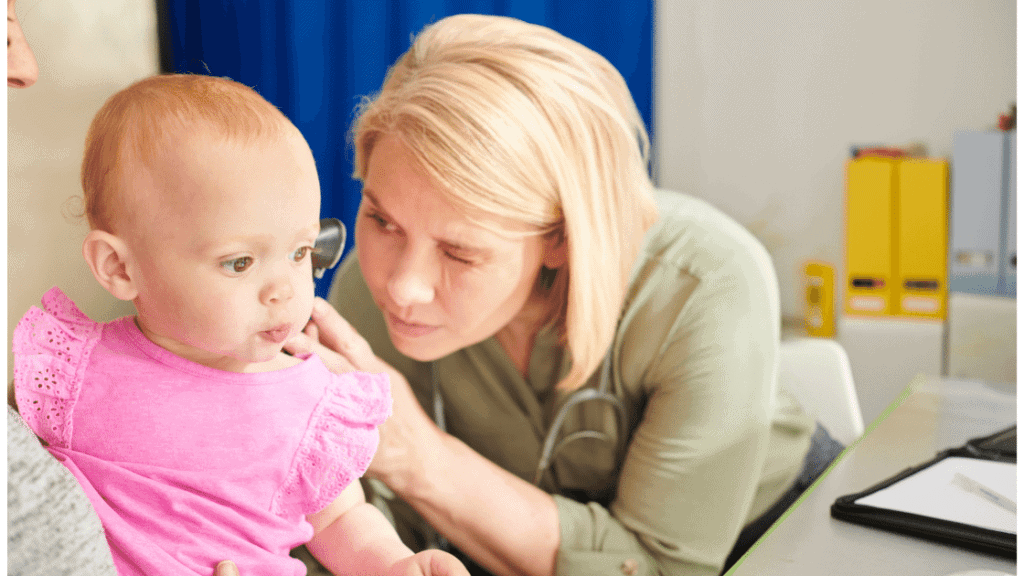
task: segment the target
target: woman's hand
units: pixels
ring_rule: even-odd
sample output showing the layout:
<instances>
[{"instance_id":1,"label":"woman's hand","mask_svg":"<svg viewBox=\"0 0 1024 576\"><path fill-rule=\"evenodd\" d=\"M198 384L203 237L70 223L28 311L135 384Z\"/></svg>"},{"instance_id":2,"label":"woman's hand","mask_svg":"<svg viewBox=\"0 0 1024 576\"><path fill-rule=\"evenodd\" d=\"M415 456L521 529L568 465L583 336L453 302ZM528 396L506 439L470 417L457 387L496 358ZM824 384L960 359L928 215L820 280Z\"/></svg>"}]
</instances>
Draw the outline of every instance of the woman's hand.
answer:
<instances>
[{"instance_id":1,"label":"woman's hand","mask_svg":"<svg viewBox=\"0 0 1024 576\"><path fill-rule=\"evenodd\" d=\"M388 576L469 576L468 572L461 562L451 554L438 550L426 550L404 559L391 566L387 572ZM237 567L233 562L226 560L219 563L216 567L215 576L241 576Z\"/></svg>"},{"instance_id":2,"label":"woman's hand","mask_svg":"<svg viewBox=\"0 0 1024 576\"><path fill-rule=\"evenodd\" d=\"M216 567L215 572L215 576L241 576L237 567L231 560L226 560L219 563Z\"/></svg>"},{"instance_id":3,"label":"woman's hand","mask_svg":"<svg viewBox=\"0 0 1024 576\"><path fill-rule=\"evenodd\" d=\"M284 346L285 350L294 355L315 353L332 372L339 374L356 370L368 372L387 372L390 367L374 355L372 350L364 338L324 300L318 297L314 301L311 318L302 332L287 341Z\"/></svg>"},{"instance_id":4,"label":"woman's hand","mask_svg":"<svg viewBox=\"0 0 1024 576\"><path fill-rule=\"evenodd\" d=\"M449 553L440 550L433 549L426 550L404 559L391 566L386 576L469 576L468 571L458 559Z\"/></svg>"},{"instance_id":5,"label":"woman's hand","mask_svg":"<svg viewBox=\"0 0 1024 576\"><path fill-rule=\"evenodd\" d=\"M413 507L445 537L480 564L497 574L552 575L560 539L557 507L551 496L486 459L457 439L440 431L423 410L404 376L374 355L367 342L325 301L316 299L310 321L305 331L285 344L291 353L317 353L332 370L384 371L390 376L394 413L380 426L381 440L366 475L382 481ZM462 575L466 573L449 566L447 556L439 563L428 554L401 560L391 571L412 570L403 574Z\"/></svg>"},{"instance_id":6,"label":"woman's hand","mask_svg":"<svg viewBox=\"0 0 1024 576\"><path fill-rule=\"evenodd\" d=\"M355 370L367 372L382 372L388 374L393 402L392 415L380 427L381 439L376 453L367 471L369 477L381 480L400 493L412 482L417 471L430 464L432 440L439 440L442 434L420 405L403 375L375 355L366 340L325 300L316 297L310 321L301 334L294 337L285 344L285 349L293 354L316 353L333 373L342 373Z\"/></svg>"}]
</instances>

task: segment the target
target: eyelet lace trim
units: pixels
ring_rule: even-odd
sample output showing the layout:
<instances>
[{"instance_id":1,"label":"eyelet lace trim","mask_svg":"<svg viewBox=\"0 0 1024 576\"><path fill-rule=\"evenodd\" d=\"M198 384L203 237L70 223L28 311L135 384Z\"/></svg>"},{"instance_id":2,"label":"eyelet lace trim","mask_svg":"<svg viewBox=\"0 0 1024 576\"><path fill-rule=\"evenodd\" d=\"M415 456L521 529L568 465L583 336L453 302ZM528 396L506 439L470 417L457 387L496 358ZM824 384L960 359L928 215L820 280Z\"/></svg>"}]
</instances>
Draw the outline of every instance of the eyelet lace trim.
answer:
<instances>
[{"instance_id":1,"label":"eyelet lace trim","mask_svg":"<svg viewBox=\"0 0 1024 576\"><path fill-rule=\"evenodd\" d=\"M271 505L271 511L285 517L297 514L306 515L323 509L335 499L345 487L364 473L376 450L379 438L377 427L391 414L391 400L387 376L383 374L349 373L335 377L330 387L315 409L285 481L274 496Z\"/></svg>"},{"instance_id":2,"label":"eyelet lace trim","mask_svg":"<svg viewBox=\"0 0 1024 576\"><path fill-rule=\"evenodd\" d=\"M58 288L52 288L42 297L43 309L32 307L17 324L13 335L12 348L15 356L14 369L15 391L20 414L33 431L50 445L69 448L72 434L71 414L78 396L90 354L102 331L102 326L92 321Z\"/></svg>"}]
</instances>

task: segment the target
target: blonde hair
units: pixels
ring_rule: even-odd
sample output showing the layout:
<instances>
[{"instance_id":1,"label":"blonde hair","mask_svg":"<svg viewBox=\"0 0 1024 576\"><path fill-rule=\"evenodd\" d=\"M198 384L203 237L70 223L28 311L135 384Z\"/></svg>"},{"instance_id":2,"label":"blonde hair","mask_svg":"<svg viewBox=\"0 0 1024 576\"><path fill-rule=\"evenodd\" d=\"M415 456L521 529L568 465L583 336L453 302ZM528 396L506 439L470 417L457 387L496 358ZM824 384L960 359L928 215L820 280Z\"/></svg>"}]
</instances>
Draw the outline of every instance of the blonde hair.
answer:
<instances>
[{"instance_id":1,"label":"blonde hair","mask_svg":"<svg viewBox=\"0 0 1024 576\"><path fill-rule=\"evenodd\" d=\"M161 153L182 145L181 138L204 128L230 141L246 143L281 137L297 129L280 111L251 88L230 79L192 74L170 74L145 78L116 93L105 102L92 121L87 134L81 172L85 214L91 228L114 232L115 210L125 205L127 198L116 199L116 192L128 193L126 177L140 166L150 166Z\"/></svg>"},{"instance_id":2,"label":"blonde hair","mask_svg":"<svg viewBox=\"0 0 1024 576\"><path fill-rule=\"evenodd\" d=\"M572 390L582 385L598 367L613 338L632 266L646 231L656 218L652 184L648 174L649 138L622 75L601 55L547 28L504 17L457 14L425 27L416 37L411 48L391 67L379 94L362 102L352 132L355 148L355 177L364 180L372 147L383 134L399 136L425 172L454 205L467 212L523 223L538 234L561 234L568 247L567 264L554 273L543 273L540 282L549 282L550 315L572 360L572 369L558 387Z\"/></svg>"}]
</instances>

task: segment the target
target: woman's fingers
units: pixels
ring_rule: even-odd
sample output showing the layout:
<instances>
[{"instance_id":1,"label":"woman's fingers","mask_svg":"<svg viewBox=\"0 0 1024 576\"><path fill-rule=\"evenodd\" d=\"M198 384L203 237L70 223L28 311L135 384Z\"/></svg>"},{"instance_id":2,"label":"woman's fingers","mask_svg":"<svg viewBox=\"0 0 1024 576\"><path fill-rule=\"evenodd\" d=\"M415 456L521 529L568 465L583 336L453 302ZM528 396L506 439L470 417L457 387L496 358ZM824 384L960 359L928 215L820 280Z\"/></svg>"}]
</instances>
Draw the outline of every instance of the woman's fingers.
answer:
<instances>
[{"instance_id":1,"label":"woman's fingers","mask_svg":"<svg viewBox=\"0 0 1024 576\"><path fill-rule=\"evenodd\" d=\"M321 298L315 298L313 308L311 322L315 323L319 342L347 358L351 363L359 369L371 371L379 370L376 358L366 340L329 304Z\"/></svg>"},{"instance_id":2,"label":"woman's fingers","mask_svg":"<svg viewBox=\"0 0 1024 576\"><path fill-rule=\"evenodd\" d=\"M403 375L375 355L366 340L329 304L319 297L314 302L312 319L302 333L289 340L285 348L291 352L299 351L318 354L332 371L336 371L334 366L342 366L346 371L357 370L371 372L384 372L389 376L394 404L394 412L401 418L411 412L425 415Z\"/></svg>"},{"instance_id":3,"label":"woman's fingers","mask_svg":"<svg viewBox=\"0 0 1024 576\"><path fill-rule=\"evenodd\" d=\"M284 349L294 355L316 354L324 363L330 371L339 374L353 371L358 369L349 359L322 344L308 335L304 332L294 336L285 343Z\"/></svg>"},{"instance_id":4,"label":"woman's fingers","mask_svg":"<svg viewBox=\"0 0 1024 576\"><path fill-rule=\"evenodd\" d=\"M302 332L289 340L283 348L293 354L318 354L331 371L338 373L356 370L371 372L385 372L389 367L376 357L368 343L333 307L321 298L315 298L310 320Z\"/></svg>"},{"instance_id":5,"label":"woman's fingers","mask_svg":"<svg viewBox=\"0 0 1024 576\"><path fill-rule=\"evenodd\" d=\"M316 341L320 341L319 334L319 330L314 322L309 321L303 331L311 340Z\"/></svg>"},{"instance_id":6,"label":"woman's fingers","mask_svg":"<svg viewBox=\"0 0 1024 576\"><path fill-rule=\"evenodd\" d=\"M295 356L306 354L314 353L313 344L318 341L315 336L311 337L309 334L309 324L301 333L300 333L286 340L283 346L284 350Z\"/></svg>"},{"instance_id":7,"label":"woman's fingers","mask_svg":"<svg viewBox=\"0 0 1024 576\"><path fill-rule=\"evenodd\" d=\"M237 566L231 561L226 560L219 563L216 567L215 576L240 576Z\"/></svg>"}]
</instances>

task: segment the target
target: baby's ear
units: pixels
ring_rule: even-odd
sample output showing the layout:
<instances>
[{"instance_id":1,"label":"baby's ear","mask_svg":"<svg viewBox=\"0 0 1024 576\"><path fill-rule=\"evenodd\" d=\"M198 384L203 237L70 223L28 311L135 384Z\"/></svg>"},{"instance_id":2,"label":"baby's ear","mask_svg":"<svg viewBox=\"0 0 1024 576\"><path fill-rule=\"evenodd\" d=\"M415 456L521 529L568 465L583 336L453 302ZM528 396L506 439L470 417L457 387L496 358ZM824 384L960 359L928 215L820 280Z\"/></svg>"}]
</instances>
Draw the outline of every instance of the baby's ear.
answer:
<instances>
[{"instance_id":1,"label":"baby's ear","mask_svg":"<svg viewBox=\"0 0 1024 576\"><path fill-rule=\"evenodd\" d=\"M105 231L93 229L88 233L83 243L83 255L97 281L116 298L127 301L134 300L138 292L127 266L129 255L128 247L121 238Z\"/></svg>"}]
</instances>

